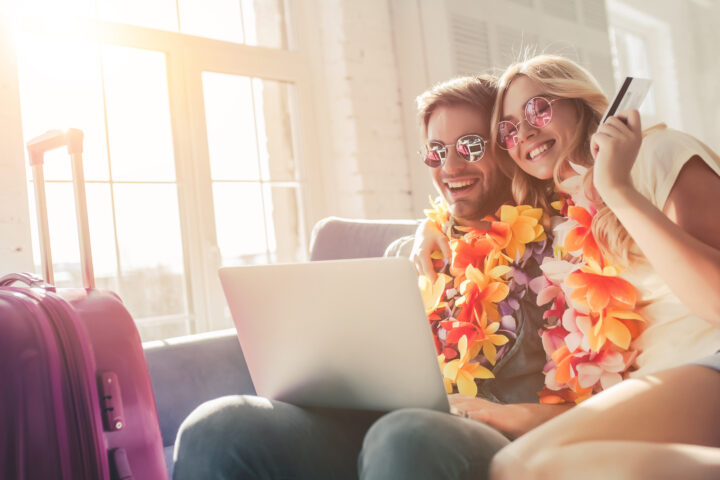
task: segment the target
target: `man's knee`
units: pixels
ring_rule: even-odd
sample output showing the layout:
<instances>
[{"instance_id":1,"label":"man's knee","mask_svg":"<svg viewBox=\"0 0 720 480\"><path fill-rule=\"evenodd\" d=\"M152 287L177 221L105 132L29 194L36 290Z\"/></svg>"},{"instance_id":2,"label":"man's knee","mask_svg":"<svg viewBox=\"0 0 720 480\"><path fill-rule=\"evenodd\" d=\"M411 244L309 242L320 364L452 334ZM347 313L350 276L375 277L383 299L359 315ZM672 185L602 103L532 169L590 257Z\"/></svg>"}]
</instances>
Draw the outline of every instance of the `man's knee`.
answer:
<instances>
[{"instance_id":1,"label":"man's knee","mask_svg":"<svg viewBox=\"0 0 720 480\"><path fill-rule=\"evenodd\" d=\"M395 411L385 415L375 422L366 435L363 444L363 451L370 451L385 452L396 457L402 455L408 455L411 459L416 452L437 443L437 440L433 432L437 430L438 423L437 412L415 409L405 409Z\"/></svg>"},{"instance_id":2,"label":"man's knee","mask_svg":"<svg viewBox=\"0 0 720 480\"><path fill-rule=\"evenodd\" d=\"M415 409L406 409L396 411L384 416L373 425L366 435L359 463L361 477L372 478L398 478L423 478L446 479L485 478L490 460L497 451L509 442L503 435L484 424L434 411Z\"/></svg>"},{"instance_id":3,"label":"man's knee","mask_svg":"<svg viewBox=\"0 0 720 480\"><path fill-rule=\"evenodd\" d=\"M260 440L263 436L259 433L267 431L269 423L262 420L267 416L262 413L272 409L272 404L266 399L250 396L228 396L209 401L196 408L181 424L175 444L175 478L191 478L203 472L222 471L224 462L237 461L236 452L262 448Z\"/></svg>"}]
</instances>

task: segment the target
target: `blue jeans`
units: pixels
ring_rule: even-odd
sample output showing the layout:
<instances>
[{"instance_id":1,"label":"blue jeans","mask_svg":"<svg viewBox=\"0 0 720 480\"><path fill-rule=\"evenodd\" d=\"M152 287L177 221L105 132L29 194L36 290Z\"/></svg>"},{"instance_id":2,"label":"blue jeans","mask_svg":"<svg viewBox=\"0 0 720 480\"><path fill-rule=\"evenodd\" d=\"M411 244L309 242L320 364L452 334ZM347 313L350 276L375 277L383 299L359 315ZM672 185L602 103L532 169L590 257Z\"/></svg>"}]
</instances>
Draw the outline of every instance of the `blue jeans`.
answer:
<instances>
[{"instance_id":1,"label":"blue jeans","mask_svg":"<svg viewBox=\"0 0 720 480\"><path fill-rule=\"evenodd\" d=\"M334 479L343 480L356 478L377 480L384 479L485 479L490 460L495 453L509 442L503 435L482 423L430 410L412 409L398 410L384 415L376 412L305 408L252 396L229 396L210 401L197 408L181 426L176 444L174 480L255 479Z\"/></svg>"}]
</instances>

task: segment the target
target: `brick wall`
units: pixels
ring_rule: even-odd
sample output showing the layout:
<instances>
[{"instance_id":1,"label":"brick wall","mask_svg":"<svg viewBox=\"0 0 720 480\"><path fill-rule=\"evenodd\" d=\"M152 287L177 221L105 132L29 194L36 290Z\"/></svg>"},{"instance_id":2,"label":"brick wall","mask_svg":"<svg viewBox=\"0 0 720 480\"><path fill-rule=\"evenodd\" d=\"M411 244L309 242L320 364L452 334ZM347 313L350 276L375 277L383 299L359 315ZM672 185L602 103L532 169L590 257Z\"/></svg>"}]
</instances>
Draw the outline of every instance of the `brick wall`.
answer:
<instances>
[{"instance_id":1,"label":"brick wall","mask_svg":"<svg viewBox=\"0 0 720 480\"><path fill-rule=\"evenodd\" d=\"M326 183L327 214L359 218L412 218L419 213L412 211L408 169L408 153L405 147L397 67L394 50L388 0L370 0L359 2L352 0L330 0L318 2L319 31L317 37L320 50L315 66L315 73L318 77L316 97L320 119L318 133L321 139Z\"/></svg>"}]
</instances>

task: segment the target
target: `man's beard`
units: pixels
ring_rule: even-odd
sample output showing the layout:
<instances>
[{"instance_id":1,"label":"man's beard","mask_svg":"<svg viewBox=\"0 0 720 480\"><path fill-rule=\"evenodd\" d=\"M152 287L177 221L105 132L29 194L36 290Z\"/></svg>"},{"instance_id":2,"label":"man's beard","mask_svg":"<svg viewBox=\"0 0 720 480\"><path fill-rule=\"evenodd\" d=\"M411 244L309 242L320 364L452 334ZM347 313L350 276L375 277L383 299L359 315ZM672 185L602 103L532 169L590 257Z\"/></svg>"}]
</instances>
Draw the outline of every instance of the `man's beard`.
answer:
<instances>
[{"instance_id":1,"label":"man's beard","mask_svg":"<svg viewBox=\"0 0 720 480\"><path fill-rule=\"evenodd\" d=\"M512 196L510 188L510 182L502 176L498 176L495 181L486 185L481 194L473 198L461 199L449 205L452 215L462 224L466 223L469 224L483 219L489 215L494 215L499 207L506 202L512 200Z\"/></svg>"}]
</instances>

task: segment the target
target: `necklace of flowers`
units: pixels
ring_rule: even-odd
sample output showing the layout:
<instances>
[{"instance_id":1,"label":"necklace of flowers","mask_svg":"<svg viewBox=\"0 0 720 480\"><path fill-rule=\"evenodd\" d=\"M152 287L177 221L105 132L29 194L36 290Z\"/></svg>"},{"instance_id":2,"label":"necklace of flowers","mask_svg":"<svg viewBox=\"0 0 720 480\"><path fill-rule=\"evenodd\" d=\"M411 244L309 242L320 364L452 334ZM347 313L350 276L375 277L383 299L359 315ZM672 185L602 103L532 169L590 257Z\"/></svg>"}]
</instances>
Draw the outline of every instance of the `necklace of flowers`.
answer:
<instances>
[{"instance_id":1,"label":"necklace of flowers","mask_svg":"<svg viewBox=\"0 0 720 480\"><path fill-rule=\"evenodd\" d=\"M543 210L525 205L518 206L504 205L498 210L496 217L487 216L487 229L457 226L449 212L447 204L442 198L430 200L432 208L425 211L427 218L448 237L452 254L451 260L447 263L439 250L432 253L433 265L438 274L435 283L426 276L419 277L419 285L431 327L447 393L456 391L467 396L475 397L478 392L478 381L494 377L492 370L508 350L516 335L517 326L513 314L519 307L518 299L512 294L516 286L527 286L528 279L522 280L523 273L514 267L544 249L547 242L543 226L540 222Z\"/></svg>"},{"instance_id":2,"label":"necklace of flowers","mask_svg":"<svg viewBox=\"0 0 720 480\"><path fill-rule=\"evenodd\" d=\"M544 274L530 282L532 290L537 292L537 305L550 305L544 314L546 323L540 333L548 361L544 370L546 387L539 393L541 403L581 402L594 394L621 381L629 370L637 354L631 343L642 333L644 319L637 313L637 289L621 276L623 268L602 254L592 233L591 224L597 209L585 197L582 188L583 167L573 165L579 174L562 182L559 191L561 199L551 204L560 214L559 222L554 228L553 257L546 258L540 268Z\"/></svg>"}]
</instances>

